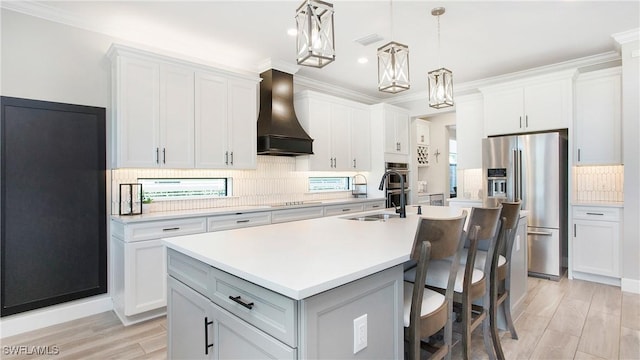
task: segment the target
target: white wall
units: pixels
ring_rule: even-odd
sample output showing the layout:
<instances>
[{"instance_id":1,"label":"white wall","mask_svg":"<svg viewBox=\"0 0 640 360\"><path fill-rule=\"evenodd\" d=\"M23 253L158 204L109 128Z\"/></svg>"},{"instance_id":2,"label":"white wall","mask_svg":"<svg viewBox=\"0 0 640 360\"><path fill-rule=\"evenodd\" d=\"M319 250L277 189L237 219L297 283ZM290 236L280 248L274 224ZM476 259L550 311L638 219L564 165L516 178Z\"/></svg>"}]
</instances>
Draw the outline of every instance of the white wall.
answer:
<instances>
[{"instance_id":1,"label":"white wall","mask_svg":"<svg viewBox=\"0 0 640 360\"><path fill-rule=\"evenodd\" d=\"M640 293L640 155L640 146L638 140L640 136L640 109L639 105L640 93L640 41L638 37L638 28L628 36L624 36L625 40L621 41L622 69L623 137L624 187L624 215L622 253L622 290Z\"/></svg>"},{"instance_id":2,"label":"white wall","mask_svg":"<svg viewBox=\"0 0 640 360\"><path fill-rule=\"evenodd\" d=\"M427 188L429 193L444 193L447 199L449 195L449 138L447 126L455 124L456 117L454 112L450 112L426 118L430 123L430 128L429 165L426 169L426 178L428 183ZM440 154L436 159L435 153L439 150Z\"/></svg>"},{"instance_id":3,"label":"white wall","mask_svg":"<svg viewBox=\"0 0 640 360\"><path fill-rule=\"evenodd\" d=\"M2 51L2 81L0 89L3 96L21 97L42 100L103 107L108 107L110 100L110 63L105 54L111 43L117 40L100 34L63 25L3 9L1 13L2 19L1 43Z\"/></svg>"}]
</instances>

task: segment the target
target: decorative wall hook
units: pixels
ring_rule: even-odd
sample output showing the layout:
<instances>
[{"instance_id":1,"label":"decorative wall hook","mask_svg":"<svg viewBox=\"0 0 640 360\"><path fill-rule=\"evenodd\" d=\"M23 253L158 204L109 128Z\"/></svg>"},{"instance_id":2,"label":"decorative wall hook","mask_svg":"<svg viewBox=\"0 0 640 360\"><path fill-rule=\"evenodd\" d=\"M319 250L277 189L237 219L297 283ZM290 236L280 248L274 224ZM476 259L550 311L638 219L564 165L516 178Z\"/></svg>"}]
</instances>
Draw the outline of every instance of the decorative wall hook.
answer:
<instances>
[{"instance_id":1,"label":"decorative wall hook","mask_svg":"<svg viewBox=\"0 0 640 360\"><path fill-rule=\"evenodd\" d=\"M438 158L441 153L440 154L439 149L436 149L436 152L434 154L436 158L436 162L438 163L438 161L439 163Z\"/></svg>"}]
</instances>

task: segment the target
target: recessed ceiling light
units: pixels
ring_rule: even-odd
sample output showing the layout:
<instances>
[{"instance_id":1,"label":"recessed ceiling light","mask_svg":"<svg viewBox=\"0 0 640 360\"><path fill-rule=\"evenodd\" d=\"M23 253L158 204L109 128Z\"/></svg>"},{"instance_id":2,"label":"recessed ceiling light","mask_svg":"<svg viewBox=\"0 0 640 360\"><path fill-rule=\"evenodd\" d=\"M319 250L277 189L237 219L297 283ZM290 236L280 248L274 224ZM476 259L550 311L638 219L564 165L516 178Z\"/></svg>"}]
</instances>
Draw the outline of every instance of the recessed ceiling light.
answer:
<instances>
[{"instance_id":1,"label":"recessed ceiling light","mask_svg":"<svg viewBox=\"0 0 640 360\"><path fill-rule=\"evenodd\" d=\"M368 62L368 58L365 57L361 57L357 59L358 63L363 64L369 63Z\"/></svg>"},{"instance_id":2,"label":"recessed ceiling light","mask_svg":"<svg viewBox=\"0 0 640 360\"><path fill-rule=\"evenodd\" d=\"M290 36L296 36L297 34L297 29L295 28L290 28L287 30L287 34Z\"/></svg>"}]
</instances>

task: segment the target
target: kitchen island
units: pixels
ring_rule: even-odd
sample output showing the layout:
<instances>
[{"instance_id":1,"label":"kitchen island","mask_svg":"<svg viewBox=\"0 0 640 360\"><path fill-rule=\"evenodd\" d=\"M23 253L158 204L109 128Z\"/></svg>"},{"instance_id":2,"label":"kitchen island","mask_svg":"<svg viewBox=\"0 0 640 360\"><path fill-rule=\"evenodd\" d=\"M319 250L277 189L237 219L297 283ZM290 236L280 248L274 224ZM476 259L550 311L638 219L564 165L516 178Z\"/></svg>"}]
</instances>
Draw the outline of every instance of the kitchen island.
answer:
<instances>
[{"instance_id":1,"label":"kitchen island","mask_svg":"<svg viewBox=\"0 0 640 360\"><path fill-rule=\"evenodd\" d=\"M391 210L389 219L377 221L362 220L369 212L218 232L176 237L164 240L168 250L168 306L169 356L175 358L197 357L226 358L401 358L403 350L402 300L403 288L403 264L408 260L418 220L414 207L408 207L407 219L400 219ZM444 218L458 216L462 209L424 206L422 216Z\"/></svg>"}]
</instances>

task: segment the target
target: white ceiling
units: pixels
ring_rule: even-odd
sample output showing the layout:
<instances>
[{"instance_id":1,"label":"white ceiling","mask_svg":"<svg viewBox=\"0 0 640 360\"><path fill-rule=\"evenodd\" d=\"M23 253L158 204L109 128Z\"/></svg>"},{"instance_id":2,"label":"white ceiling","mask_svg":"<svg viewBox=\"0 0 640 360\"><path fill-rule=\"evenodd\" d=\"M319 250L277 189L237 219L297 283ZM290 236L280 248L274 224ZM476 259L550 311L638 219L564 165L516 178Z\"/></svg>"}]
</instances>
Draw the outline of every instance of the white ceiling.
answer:
<instances>
[{"instance_id":1,"label":"white ceiling","mask_svg":"<svg viewBox=\"0 0 640 360\"><path fill-rule=\"evenodd\" d=\"M454 83L458 84L616 50L612 34L640 28L640 1L577 1L409 1L397 0L393 2L393 40L409 45L411 90L394 95L377 92L377 48L390 40L390 2L386 0L374 1L360 1L328 0L334 4L335 15L336 61L321 69L301 67L297 74L310 80L336 85L380 100L426 92L426 73L443 65L454 72ZM295 64L295 38L287 35L287 29L295 27L295 12L301 0L291 1L107 1L102 2L90 1L3 2L3 7L97 31L132 42L235 69L258 72L266 59ZM437 20L431 14L431 8L445 6L447 12L441 16L441 61L438 65ZM353 41L374 32L382 36L384 40L365 47ZM357 59L364 56L370 60L366 65L358 64Z\"/></svg>"}]
</instances>

